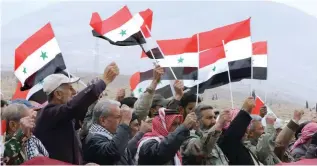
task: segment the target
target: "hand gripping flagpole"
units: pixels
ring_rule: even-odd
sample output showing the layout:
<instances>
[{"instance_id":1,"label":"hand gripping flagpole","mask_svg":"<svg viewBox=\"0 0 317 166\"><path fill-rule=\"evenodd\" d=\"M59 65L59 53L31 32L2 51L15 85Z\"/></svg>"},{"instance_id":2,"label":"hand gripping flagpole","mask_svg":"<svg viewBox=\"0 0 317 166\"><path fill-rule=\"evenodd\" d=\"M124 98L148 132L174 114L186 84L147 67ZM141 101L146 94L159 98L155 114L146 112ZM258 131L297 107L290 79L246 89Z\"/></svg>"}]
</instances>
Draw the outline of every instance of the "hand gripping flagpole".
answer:
<instances>
[{"instance_id":1,"label":"hand gripping flagpole","mask_svg":"<svg viewBox=\"0 0 317 166\"><path fill-rule=\"evenodd\" d=\"M157 46L163 57L164 60L165 58L165 56L163 52L157 42L152 35L150 30L149 29L147 25L145 25L146 28L149 34L151 35L152 39L153 40L154 40ZM177 80L177 78L171 66L168 66L175 80ZM172 81L171 83L170 81L170 85L173 96L175 96L175 91L173 85ZM150 50L152 57L156 62L158 65L159 63L160 62L156 59L155 58L155 57L150 47L149 51ZM146 38L144 34L140 28L140 30L141 32L145 40L146 40Z\"/></svg>"},{"instance_id":2,"label":"hand gripping flagpole","mask_svg":"<svg viewBox=\"0 0 317 166\"><path fill-rule=\"evenodd\" d=\"M196 97L196 107L198 104L199 95L198 97L199 94L199 81L197 81L196 86L197 90ZM197 48L198 56L200 52L200 50L199 37L199 33L197 33ZM197 71L197 79L199 79L199 71ZM198 68L199 66L199 56L198 57Z\"/></svg>"},{"instance_id":3,"label":"hand gripping flagpole","mask_svg":"<svg viewBox=\"0 0 317 166\"><path fill-rule=\"evenodd\" d=\"M227 59L228 71L228 76L229 82L230 92L231 98L232 110L234 108L233 97L232 90L231 81L230 70L229 66L229 62ZM224 40L222 40L223 46L225 52L225 56L226 56L226 52Z\"/></svg>"},{"instance_id":4,"label":"hand gripping flagpole","mask_svg":"<svg viewBox=\"0 0 317 166\"><path fill-rule=\"evenodd\" d=\"M147 30L150 34L152 38L155 42L160 52L162 53L163 59L165 59L165 56L163 52L157 42L154 38L149 29L147 25L145 25L145 26ZM177 80L177 78L174 72L171 67L172 66L167 66L170 68L171 72L172 73L175 80ZM155 58L153 53L151 49L150 50L151 54L154 60L156 60L158 62ZM145 37L141 29L142 34L145 40Z\"/></svg>"}]
</instances>

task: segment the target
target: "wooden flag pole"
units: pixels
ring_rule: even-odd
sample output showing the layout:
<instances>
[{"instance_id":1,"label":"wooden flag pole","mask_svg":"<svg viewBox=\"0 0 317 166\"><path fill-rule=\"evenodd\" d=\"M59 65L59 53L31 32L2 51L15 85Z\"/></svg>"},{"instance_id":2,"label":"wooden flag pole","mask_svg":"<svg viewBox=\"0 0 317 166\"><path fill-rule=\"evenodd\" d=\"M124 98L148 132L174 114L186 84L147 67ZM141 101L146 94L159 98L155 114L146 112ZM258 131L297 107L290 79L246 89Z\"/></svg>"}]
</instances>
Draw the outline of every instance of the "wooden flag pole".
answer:
<instances>
[{"instance_id":1,"label":"wooden flag pole","mask_svg":"<svg viewBox=\"0 0 317 166\"><path fill-rule=\"evenodd\" d=\"M230 92L231 98L232 110L234 107L233 97L232 90L231 81L230 70L228 61L227 60L228 70L228 74L229 82ZM225 57L226 56L226 52L224 40L222 40L223 45L225 53Z\"/></svg>"}]
</instances>

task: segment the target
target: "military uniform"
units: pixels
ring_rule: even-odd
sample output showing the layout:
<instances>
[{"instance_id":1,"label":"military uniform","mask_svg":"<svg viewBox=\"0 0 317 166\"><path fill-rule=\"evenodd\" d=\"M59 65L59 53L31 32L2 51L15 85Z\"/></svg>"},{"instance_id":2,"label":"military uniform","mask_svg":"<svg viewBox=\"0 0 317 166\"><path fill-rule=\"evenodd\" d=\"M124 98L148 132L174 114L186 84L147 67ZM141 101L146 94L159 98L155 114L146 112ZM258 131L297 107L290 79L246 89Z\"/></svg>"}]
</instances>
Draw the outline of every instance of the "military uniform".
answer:
<instances>
[{"instance_id":1,"label":"military uniform","mask_svg":"<svg viewBox=\"0 0 317 166\"><path fill-rule=\"evenodd\" d=\"M22 145L24 139L26 138L21 129L19 129L13 136L7 135L6 134L4 148L5 146L4 155L4 159L6 164L9 165L19 165L23 163L25 161L26 157L24 149Z\"/></svg>"},{"instance_id":2,"label":"military uniform","mask_svg":"<svg viewBox=\"0 0 317 166\"><path fill-rule=\"evenodd\" d=\"M250 140L244 142L244 145L257 157L259 161L265 165L274 165L280 163L281 161L276 155L274 152L275 145L276 131L273 125L267 125L265 129L265 133L261 135L261 137L257 140L250 139Z\"/></svg>"},{"instance_id":3,"label":"military uniform","mask_svg":"<svg viewBox=\"0 0 317 166\"><path fill-rule=\"evenodd\" d=\"M228 161L229 162L227 158L217 144L218 138L220 137L221 133L220 131L216 131L213 128L205 132L191 131L190 137L182 144L181 149L183 160L182 158L184 166L185 165L228 165ZM199 150L196 148L199 147Z\"/></svg>"}]
</instances>

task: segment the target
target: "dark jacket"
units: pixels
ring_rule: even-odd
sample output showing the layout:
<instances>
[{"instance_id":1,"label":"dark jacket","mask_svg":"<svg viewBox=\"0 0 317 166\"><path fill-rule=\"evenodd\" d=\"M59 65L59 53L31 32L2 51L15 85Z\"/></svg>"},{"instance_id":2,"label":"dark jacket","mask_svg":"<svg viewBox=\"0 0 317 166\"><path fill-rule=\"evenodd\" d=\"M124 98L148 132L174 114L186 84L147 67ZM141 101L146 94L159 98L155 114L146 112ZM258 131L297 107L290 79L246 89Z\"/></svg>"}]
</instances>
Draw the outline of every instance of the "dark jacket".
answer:
<instances>
[{"instance_id":1,"label":"dark jacket","mask_svg":"<svg viewBox=\"0 0 317 166\"><path fill-rule=\"evenodd\" d=\"M99 133L94 133L90 132L85 139L85 143L83 145L84 159L86 162L90 162L102 165L133 165L133 158L130 151L127 148L130 136L130 129L128 125L122 124L117 127L116 133L112 139L112 140L109 139L105 136Z\"/></svg>"},{"instance_id":2,"label":"dark jacket","mask_svg":"<svg viewBox=\"0 0 317 166\"><path fill-rule=\"evenodd\" d=\"M49 104L38 112L36 120L36 126L34 131L34 135L39 138L47 150L49 154L50 158L56 159L62 161L74 164L82 164L82 154L80 146L81 145L78 136L77 132L75 130L75 120L83 120L87 111L89 106L98 99L99 95L103 92L107 85L101 80L100 81L87 87L80 92L75 96L68 103L64 104L57 105L53 104Z\"/></svg>"},{"instance_id":3,"label":"dark jacket","mask_svg":"<svg viewBox=\"0 0 317 166\"><path fill-rule=\"evenodd\" d=\"M139 153L138 164L139 165L162 165L164 164L173 165L174 163L173 159L178 150L179 151L182 144L190 135L189 131L185 126L181 125L175 131L171 133L160 142L159 142L155 140L150 140L144 143L140 149Z\"/></svg>"},{"instance_id":4,"label":"dark jacket","mask_svg":"<svg viewBox=\"0 0 317 166\"><path fill-rule=\"evenodd\" d=\"M247 128L250 123L252 119L250 115L250 114L245 111L241 110L231 123L228 129L224 132L223 136L219 142L219 146L222 150L228 159L229 161L229 165L253 165L255 164L252 159L249 149L245 147L242 141L242 139L244 136L246 132ZM256 159L255 155L252 156Z\"/></svg>"},{"instance_id":5,"label":"dark jacket","mask_svg":"<svg viewBox=\"0 0 317 166\"><path fill-rule=\"evenodd\" d=\"M133 157L136 155L137 151L137 146L139 141L140 141L144 134L143 132L139 132L129 141L128 145L128 148L130 151Z\"/></svg>"}]
</instances>

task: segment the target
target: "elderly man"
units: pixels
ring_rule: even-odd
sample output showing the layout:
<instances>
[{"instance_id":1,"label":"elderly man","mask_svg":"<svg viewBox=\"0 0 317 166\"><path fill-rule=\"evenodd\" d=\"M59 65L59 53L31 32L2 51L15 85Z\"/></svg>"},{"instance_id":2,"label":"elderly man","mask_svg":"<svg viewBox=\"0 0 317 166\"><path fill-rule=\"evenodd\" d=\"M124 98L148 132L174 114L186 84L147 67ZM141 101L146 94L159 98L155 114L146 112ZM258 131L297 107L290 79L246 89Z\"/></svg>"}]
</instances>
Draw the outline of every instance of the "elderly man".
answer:
<instances>
[{"instance_id":1,"label":"elderly man","mask_svg":"<svg viewBox=\"0 0 317 166\"><path fill-rule=\"evenodd\" d=\"M83 145L84 157L85 162L93 162L102 165L133 165L133 160L130 152L127 148L130 137L130 129L129 124L131 120L132 116L132 109L125 105L122 106L120 111L120 103L116 101L112 100L101 100L95 105L93 112L93 123L91 127Z\"/></svg>"},{"instance_id":2,"label":"elderly man","mask_svg":"<svg viewBox=\"0 0 317 166\"><path fill-rule=\"evenodd\" d=\"M25 161L25 160L30 159L37 156L49 156L45 148L39 140L31 134L31 129L34 128L34 120L35 116L33 110L20 103L15 103L9 105L3 112L2 119L6 121L7 125L7 128L5 142L5 149L4 153L5 163L9 165L18 165Z\"/></svg>"},{"instance_id":3,"label":"elderly man","mask_svg":"<svg viewBox=\"0 0 317 166\"><path fill-rule=\"evenodd\" d=\"M76 92L72 87L72 83L78 82L79 78L69 78L62 74L52 74L44 79L43 90L48 96L48 105L39 111L38 111L34 133L42 142L48 151L51 158L74 164L82 164L82 155L81 146L75 126L76 121L83 120L90 105L97 101L100 95L105 89L115 78L119 73L119 69L115 63L112 63L106 67L103 74L103 78L97 82L85 88L75 96Z\"/></svg>"}]
</instances>

